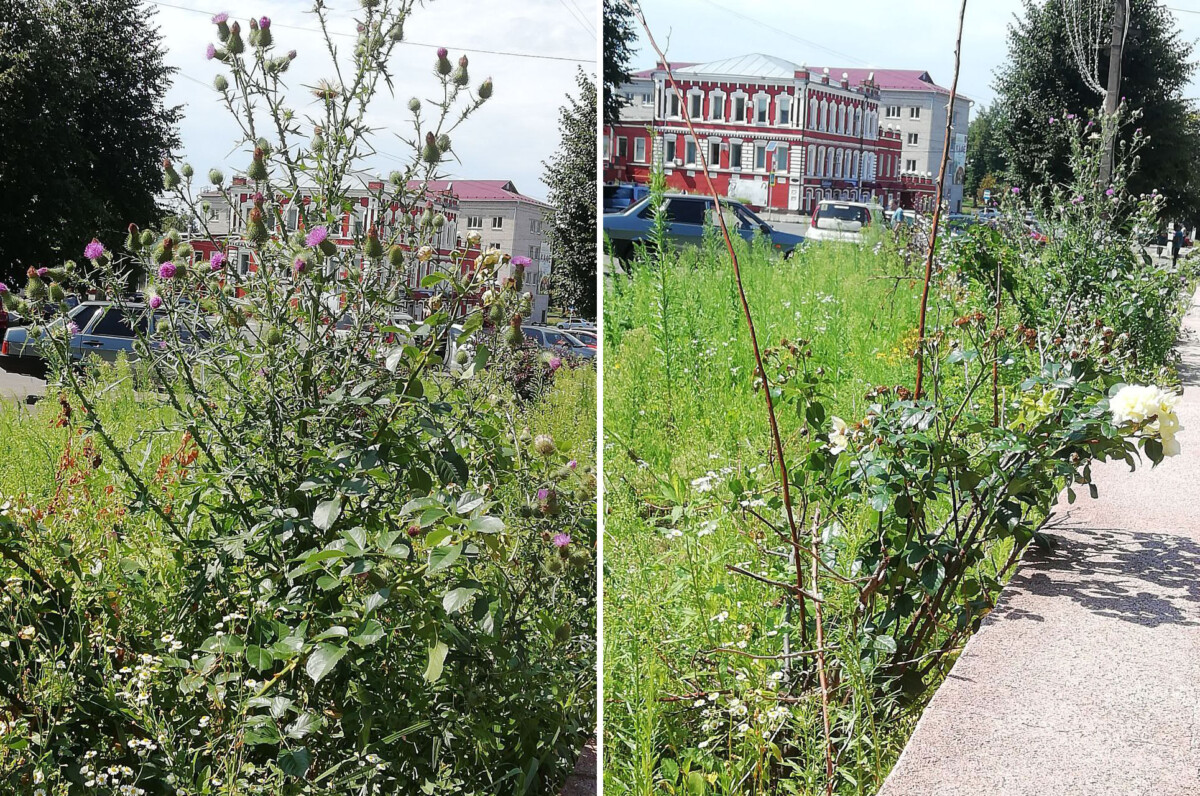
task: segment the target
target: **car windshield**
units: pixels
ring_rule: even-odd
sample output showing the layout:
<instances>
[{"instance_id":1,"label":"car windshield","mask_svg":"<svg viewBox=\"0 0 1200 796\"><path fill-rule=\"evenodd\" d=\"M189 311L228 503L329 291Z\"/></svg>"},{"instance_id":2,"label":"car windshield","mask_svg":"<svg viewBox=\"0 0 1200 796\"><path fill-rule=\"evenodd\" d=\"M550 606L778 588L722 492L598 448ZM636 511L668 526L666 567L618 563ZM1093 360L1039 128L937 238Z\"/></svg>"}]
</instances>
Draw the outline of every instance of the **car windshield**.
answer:
<instances>
[{"instance_id":1,"label":"car windshield","mask_svg":"<svg viewBox=\"0 0 1200 796\"><path fill-rule=\"evenodd\" d=\"M842 204L821 204L818 211L821 218L844 221L866 223L868 220L868 214L865 208Z\"/></svg>"},{"instance_id":2,"label":"car windshield","mask_svg":"<svg viewBox=\"0 0 1200 796\"><path fill-rule=\"evenodd\" d=\"M571 332L571 335L588 345L593 345L597 343L597 336L590 332L579 330Z\"/></svg>"},{"instance_id":3,"label":"car windshield","mask_svg":"<svg viewBox=\"0 0 1200 796\"><path fill-rule=\"evenodd\" d=\"M543 329L542 332L546 345L552 346L571 347L579 347L581 344L573 337L567 333L555 330Z\"/></svg>"}]
</instances>

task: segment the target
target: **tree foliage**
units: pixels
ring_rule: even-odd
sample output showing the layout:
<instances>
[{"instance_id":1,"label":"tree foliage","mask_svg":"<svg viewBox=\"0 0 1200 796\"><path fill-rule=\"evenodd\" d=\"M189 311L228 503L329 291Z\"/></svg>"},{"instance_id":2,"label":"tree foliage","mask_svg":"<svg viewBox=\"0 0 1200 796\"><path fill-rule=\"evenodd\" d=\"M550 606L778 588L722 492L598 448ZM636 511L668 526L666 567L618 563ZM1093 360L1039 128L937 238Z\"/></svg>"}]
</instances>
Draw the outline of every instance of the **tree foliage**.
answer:
<instances>
[{"instance_id":1,"label":"tree foliage","mask_svg":"<svg viewBox=\"0 0 1200 796\"><path fill-rule=\"evenodd\" d=\"M1200 131L1182 94L1194 72L1193 45L1181 37L1175 19L1167 9L1152 0L1130 0L1130 31L1123 53L1121 92L1127 106L1120 138L1127 139L1136 127L1141 127L1149 138L1141 152L1140 164L1128 187L1135 193L1148 192L1156 188L1167 196L1167 213L1191 219L1200 213L1200 188L1196 176ZM1025 1L1024 13L1009 27L1009 61L998 73L996 82L999 134L1011 179L1022 185L1066 182L1069 177L1069 154L1062 137L1053 135L1050 119L1076 115L1095 115L1104 100L1086 86L1069 49L1062 0ZM1100 57L1100 75L1108 74L1108 51Z\"/></svg>"},{"instance_id":2,"label":"tree foliage","mask_svg":"<svg viewBox=\"0 0 1200 796\"><path fill-rule=\"evenodd\" d=\"M5 100L0 119L0 187L7 199L0 208L0 278L9 278L31 266L52 266L66 255L60 246L97 236L109 238L132 222L146 226L160 214L155 199L162 186L162 158L179 144L176 129L180 109L162 103L175 69L165 64L162 43L152 15L139 0L0 0L0 94Z\"/></svg>"},{"instance_id":3,"label":"tree foliage","mask_svg":"<svg viewBox=\"0 0 1200 796\"><path fill-rule=\"evenodd\" d=\"M564 310L572 307L582 316L595 318L597 306L596 288L596 86L581 69L577 75L578 97L568 96L567 104L560 109L561 144L552 160L544 163L546 170L543 180L550 188L548 200L555 209L548 235L553 265L550 290L555 303Z\"/></svg>"},{"instance_id":4,"label":"tree foliage","mask_svg":"<svg viewBox=\"0 0 1200 796\"><path fill-rule=\"evenodd\" d=\"M624 99L617 89L630 80L629 64L633 54L636 35L632 13L622 0L604 0L603 7L604 58L603 73L604 97L604 120L606 124L617 124Z\"/></svg>"},{"instance_id":5,"label":"tree foliage","mask_svg":"<svg viewBox=\"0 0 1200 796\"><path fill-rule=\"evenodd\" d=\"M969 196L978 196L981 188L993 186L982 186L986 176L993 175L992 183L996 182L996 176L1004 173L1006 166L1003 148L1003 142L999 135L1000 126L999 121L1000 109L998 105L994 104L980 109L970 123L968 134L967 159L965 182L965 194Z\"/></svg>"}]
</instances>

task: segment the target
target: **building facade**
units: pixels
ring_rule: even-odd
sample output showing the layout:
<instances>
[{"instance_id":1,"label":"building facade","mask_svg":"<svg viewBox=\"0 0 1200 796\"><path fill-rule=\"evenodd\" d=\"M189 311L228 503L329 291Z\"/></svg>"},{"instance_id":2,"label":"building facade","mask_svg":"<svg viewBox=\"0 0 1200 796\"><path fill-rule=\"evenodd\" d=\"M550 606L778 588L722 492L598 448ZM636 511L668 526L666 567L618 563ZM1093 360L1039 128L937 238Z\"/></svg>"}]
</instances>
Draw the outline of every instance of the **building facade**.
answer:
<instances>
[{"instance_id":1,"label":"building facade","mask_svg":"<svg viewBox=\"0 0 1200 796\"><path fill-rule=\"evenodd\" d=\"M902 143L901 172L930 175L935 180L939 172L946 131L949 90L936 84L927 71L915 70L881 69L872 73L880 88L881 119L885 125L899 131ZM965 178L967 134L972 100L956 93L951 129L951 143L943 196L951 212L961 212ZM869 72L863 69L846 69L852 80L863 78Z\"/></svg>"},{"instance_id":2,"label":"building facade","mask_svg":"<svg viewBox=\"0 0 1200 796\"><path fill-rule=\"evenodd\" d=\"M754 54L703 64L671 64L683 100L668 83L664 65L637 74L623 90L627 104L619 124L606 130L604 145L605 181L648 183L653 168L662 167L670 190L689 192L707 191L706 171L718 192L756 207L808 215L821 199L838 199L926 209L932 201L933 181L926 176L902 171L902 138L880 124L880 87L869 72L854 80L846 71L836 76L774 57ZM684 119L685 111L696 131L693 138Z\"/></svg>"},{"instance_id":3,"label":"building facade","mask_svg":"<svg viewBox=\"0 0 1200 796\"><path fill-rule=\"evenodd\" d=\"M420 285L425 276L454 268L450 256L452 251L497 248L509 254L530 256L531 263L526 269L525 288L533 297L532 322L544 322L548 300L545 289L549 271L548 259L531 256L525 235L502 240L490 239L482 234L479 249L467 245L468 229L454 184L435 181L424 186L424 206L444 216L446 223L432 234L433 257L423 263L415 259L401 277L409 291L410 300L404 309L414 318L424 317L423 301L432 293ZM227 191L212 189L201 192L200 199L209 205L208 218L192 230L193 259L210 259L213 251L222 250L226 256L226 268L243 276L256 272L259 266L253 247L241 237L247 215L254 204L255 196L251 186L244 177L236 176ZM351 205L329 231L329 238L341 251L334 261L337 267L362 266L359 246L367 230L373 227L379 229L381 239L387 240L403 221L403 213L423 212L424 207L405 210L395 203L382 206L377 197L385 187L383 181L369 181L365 187L346 191ZM288 235L302 226L299 210L285 198L282 202L283 232ZM268 227L273 235L278 235L277 222L268 215ZM312 202L312 195L302 195L300 201L305 204ZM522 245L521 249L512 248L513 244Z\"/></svg>"},{"instance_id":4,"label":"building facade","mask_svg":"<svg viewBox=\"0 0 1200 796\"><path fill-rule=\"evenodd\" d=\"M532 262L526 269L525 287L533 296L532 321L544 322L549 302L548 293L551 262L549 246L545 236L552 219L553 207L538 200L521 194L510 180L455 180L451 181L431 181L429 190L452 193L458 204L456 224L458 240L465 241L469 233L479 233L483 250L498 249L511 255L528 257Z\"/></svg>"}]
</instances>

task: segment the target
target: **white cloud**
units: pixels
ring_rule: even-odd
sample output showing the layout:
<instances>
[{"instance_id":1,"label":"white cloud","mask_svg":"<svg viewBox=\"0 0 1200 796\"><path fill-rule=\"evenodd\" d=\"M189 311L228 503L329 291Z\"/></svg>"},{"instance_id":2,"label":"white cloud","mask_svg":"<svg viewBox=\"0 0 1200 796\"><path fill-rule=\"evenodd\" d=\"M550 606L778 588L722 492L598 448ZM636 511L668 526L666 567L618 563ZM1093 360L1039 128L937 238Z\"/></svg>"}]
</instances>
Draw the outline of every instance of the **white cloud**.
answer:
<instances>
[{"instance_id":1,"label":"white cloud","mask_svg":"<svg viewBox=\"0 0 1200 796\"><path fill-rule=\"evenodd\" d=\"M587 59L584 63L468 51L472 85L491 75L495 88L493 97L454 134L454 148L460 161L446 164L452 178L511 179L523 193L544 199L541 162L551 156L559 144L558 113L567 93L576 93L575 75L578 65L594 80L597 39L566 6L587 14L588 27L597 26L598 0L437 0L417 9L405 27L405 42L393 55L394 97L384 88L373 106L369 121L380 129L374 141L378 151L408 158L407 148L396 136L411 134L406 103L411 96L428 97L438 87L432 73L436 46L447 46L455 62L465 48ZM165 0L157 5L156 23L161 28L167 63L180 69L166 98L167 105L184 105L181 159L191 163L202 176L214 165L229 173L246 168L250 156L244 149L232 150L241 133L210 84L223 65L205 58L206 45L217 40L208 16L220 10L241 21L244 32L250 17L270 16L276 52L299 51L285 76L292 90L290 101L302 117L314 102L302 88L334 73L315 16L307 12L311 4L294 0L258 0L254 3L205 0ZM357 1L329 2L338 32L354 34ZM385 175L399 164L393 159L377 155L367 160L367 168ZM334 37L343 60L353 48L354 38Z\"/></svg>"}]
</instances>

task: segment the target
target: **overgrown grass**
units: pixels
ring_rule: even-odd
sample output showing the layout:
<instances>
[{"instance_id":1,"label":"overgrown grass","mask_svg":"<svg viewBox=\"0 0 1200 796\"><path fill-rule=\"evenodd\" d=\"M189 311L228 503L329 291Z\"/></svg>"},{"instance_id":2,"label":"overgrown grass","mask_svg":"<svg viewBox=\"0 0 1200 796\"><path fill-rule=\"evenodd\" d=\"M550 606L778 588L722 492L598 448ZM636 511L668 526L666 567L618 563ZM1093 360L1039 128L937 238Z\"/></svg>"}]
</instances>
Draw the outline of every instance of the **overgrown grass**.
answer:
<instances>
[{"instance_id":1,"label":"overgrown grass","mask_svg":"<svg viewBox=\"0 0 1200 796\"><path fill-rule=\"evenodd\" d=\"M787 630L776 591L726 570L727 565L758 560L761 526L749 518L697 506L668 517L663 512L706 489L706 481L769 481L768 427L761 395L752 389L753 357L728 258L711 249L686 251L663 271L646 267L614 282L605 303L606 585L606 787L610 793L701 793L814 792L823 780L824 764L820 713L811 702L795 706L785 734L769 715L771 675L781 664L725 654L716 667L695 665L698 651L721 647L754 651ZM913 339L921 283L903 276L903 264L885 246L815 245L786 263L763 248L745 248L738 259L762 346L800 339L831 378L830 403L842 418L861 417L871 386L911 384ZM904 720L884 728L872 726L879 709L864 672L840 671L857 698L840 709L853 712L861 736L851 745L855 758L839 760L843 793L874 794L911 729ZM700 715L715 708L712 696L727 690L738 691L758 739L747 744L735 715L701 722ZM786 447L803 425L786 413L780 419ZM847 649L858 640L840 637L833 642Z\"/></svg>"}]
</instances>

